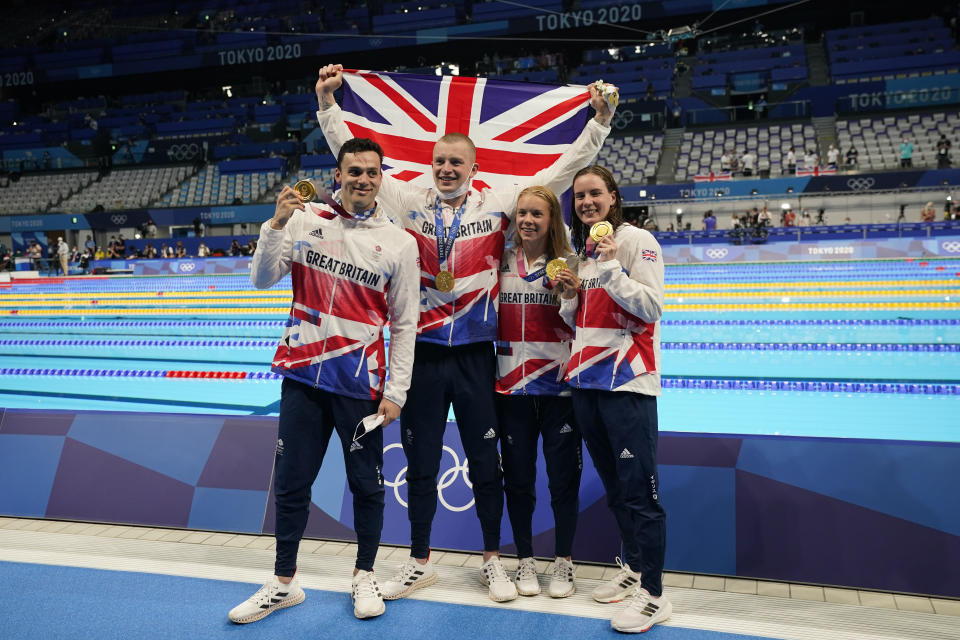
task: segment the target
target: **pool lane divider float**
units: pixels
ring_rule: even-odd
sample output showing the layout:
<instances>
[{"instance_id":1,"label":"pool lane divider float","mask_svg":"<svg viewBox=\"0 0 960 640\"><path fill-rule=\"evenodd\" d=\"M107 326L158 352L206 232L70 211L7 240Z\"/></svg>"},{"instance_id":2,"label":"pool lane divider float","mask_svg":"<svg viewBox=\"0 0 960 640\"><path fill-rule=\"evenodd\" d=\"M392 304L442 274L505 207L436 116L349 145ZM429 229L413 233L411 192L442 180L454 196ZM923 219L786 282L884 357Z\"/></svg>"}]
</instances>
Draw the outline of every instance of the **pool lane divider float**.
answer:
<instances>
[{"instance_id":1,"label":"pool lane divider float","mask_svg":"<svg viewBox=\"0 0 960 640\"><path fill-rule=\"evenodd\" d=\"M828 393L865 393L960 396L960 384L871 382L853 381L744 380L736 379L705 379L664 377L661 384L664 389L709 390L726 391L786 391ZM0 368L0 376L40 376L159 378L201 380L240 380L269 381L280 380L282 376L273 372L152 370L23 368Z\"/></svg>"},{"instance_id":2,"label":"pool lane divider float","mask_svg":"<svg viewBox=\"0 0 960 640\"><path fill-rule=\"evenodd\" d=\"M736 342L662 342L661 347L666 350L789 351L813 352L817 351L844 352L917 352L960 353L960 344L950 343L785 343L760 342L756 343ZM273 348L278 344L276 339L222 339L214 340L192 339L185 340L105 339L0 339L0 347L40 346L45 347L122 347L133 348L156 347L193 348Z\"/></svg>"}]
</instances>

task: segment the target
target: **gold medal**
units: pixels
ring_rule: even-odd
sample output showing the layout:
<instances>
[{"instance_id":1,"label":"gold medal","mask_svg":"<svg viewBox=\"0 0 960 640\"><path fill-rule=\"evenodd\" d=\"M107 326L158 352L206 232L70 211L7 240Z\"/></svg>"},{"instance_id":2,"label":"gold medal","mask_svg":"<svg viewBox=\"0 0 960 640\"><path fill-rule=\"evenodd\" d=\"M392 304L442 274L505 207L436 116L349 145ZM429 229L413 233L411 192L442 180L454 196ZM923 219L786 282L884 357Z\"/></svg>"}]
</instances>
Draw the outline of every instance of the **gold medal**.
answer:
<instances>
[{"instance_id":1,"label":"gold medal","mask_svg":"<svg viewBox=\"0 0 960 640\"><path fill-rule=\"evenodd\" d=\"M306 201L312 201L316 195L316 189L312 182L308 180L300 180L294 186L294 190L298 192Z\"/></svg>"},{"instance_id":2,"label":"gold medal","mask_svg":"<svg viewBox=\"0 0 960 640\"><path fill-rule=\"evenodd\" d=\"M557 258L548 262L546 266L546 274L549 280L556 280L560 272L567 268L567 264L563 259Z\"/></svg>"},{"instance_id":3,"label":"gold medal","mask_svg":"<svg viewBox=\"0 0 960 640\"><path fill-rule=\"evenodd\" d=\"M445 293L453 290L455 283L455 279L452 273L446 270L440 270L435 279L435 286L438 291Z\"/></svg>"},{"instance_id":4,"label":"gold medal","mask_svg":"<svg viewBox=\"0 0 960 640\"><path fill-rule=\"evenodd\" d=\"M612 233L613 229L612 224L605 220L603 220L593 224L588 235L596 242L598 242L604 237Z\"/></svg>"},{"instance_id":5,"label":"gold medal","mask_svg":"<svg viewBox=\"0 0 960 640\"><path fill-rule=\"evenodd\" d=\"M608 104L612 110L616 108L619 102L619 89L612 84L603 82L602 80L597 80L594 85L600 95Z\"/></svg>"}]
</instances>

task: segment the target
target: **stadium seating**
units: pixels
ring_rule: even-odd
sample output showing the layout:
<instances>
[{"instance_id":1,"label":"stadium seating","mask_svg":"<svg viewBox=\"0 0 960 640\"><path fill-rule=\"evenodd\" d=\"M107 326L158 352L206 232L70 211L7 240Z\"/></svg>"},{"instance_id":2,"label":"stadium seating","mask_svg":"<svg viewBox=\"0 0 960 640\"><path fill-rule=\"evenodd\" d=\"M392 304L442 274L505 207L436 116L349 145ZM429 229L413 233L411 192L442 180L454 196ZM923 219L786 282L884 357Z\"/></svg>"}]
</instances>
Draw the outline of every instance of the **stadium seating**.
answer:
<instances>
[{"instance_id":1,"label":"stadium seating","mask_svg":"<svg viewBox=\"0 0 960 640\"><path fill-rule=\"evenodd\" d=\"M619 184L640 184L655 175L663 140L663 135L659 134L629 135L622 138L609 138L600 152L598 162L611 170Z\"/></svg>"},{"instance_id":2,"label":"stadium seating","mask_svg":"<svg viewBox=\"0 0 960 640\"><path fill-rule=\"evenodd\" d=\"M769 169L772 176L780 175L784 170L783 157L791 145L796 147L798 156L802 156L801 149L813 149L817 147L815 131L812 124L806 123L773 124L722 129L710 129L684 132L677 163L676 179L682 181L696 175L720 171L720 159L726 149L739 158L748 148L757 155L757 171Z\"/></svg>"},{"instance_id":3,"label":"stadium seating","mask_svg":"<svg viewBox=\"0 0 960 640\"><path fill-rule=\"evenodd\" d=\"M0 215L46 212L56 203L92 183L98 174L94 171L78 171L78 172L25 175L17 181L11 181L8 187L0 189Z\"/></svg>"},{"instance_id":4,"label":"stadium seating","mask_svg":"<svg viewBox=\"0 0 960 640\"><path fill-rule=\"evenodd\" d=\"M837 122L838 140L843 154L852 144L859 150L858 161L860 170L877 169L890 169L899 167L900 161L899 146L905 134L914 143L913 166L932 166L936 164L936 145L942 133L954 144L960 134L960 114L943 112L900 116L887 116L841 120Z\"/></svg>"},{"instance_id":5,"label":"stadium seating","mask_svg":"<svg viewBox=\"0 0 960 640\"><path fill-rule=\"evenodd\" d=\"M143 208L156 205L162 195L180 183L193 170L185 166L173 166L145 169L123 170L114 170L98 181L89 182L85 188L51 209L66 212L87 212L99 205L107 209Z\"/></svg>"}]
</instances>

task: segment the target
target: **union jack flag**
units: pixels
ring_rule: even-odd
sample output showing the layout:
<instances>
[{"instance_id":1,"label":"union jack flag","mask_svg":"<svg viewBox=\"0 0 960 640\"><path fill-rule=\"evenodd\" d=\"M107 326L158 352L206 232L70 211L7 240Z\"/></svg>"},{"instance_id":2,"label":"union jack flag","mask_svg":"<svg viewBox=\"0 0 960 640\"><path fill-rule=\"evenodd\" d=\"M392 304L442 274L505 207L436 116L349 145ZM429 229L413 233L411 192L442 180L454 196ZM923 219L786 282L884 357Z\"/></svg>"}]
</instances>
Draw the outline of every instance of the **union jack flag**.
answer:
<instances>
[{"instance_id":1,"label":"union jack flag","mask_svg":"<svg viewBox=\"0 0 960 640\"><path fill-rule=\"evenodd\" d=\"M694 182L710 182L728 180L732 179L732 171L725 171L723 172L711 172L707 174L698 174L694 176Z\"/></svg>"},{"instance_id":2,"label":"union jack flag","mask_svg":"<svg viewBox=\"0 0 960 640\"><path fill-rule=\"evenodd\" d=\"M644 260L656 262L658 258L657 252L653 250L643 249L642 250L641 258Z\"/></svg>"},{"instance_id":3,"label":"union jack flag","mask_svg":"<svg viewBox=\"0 0 960 640\"><path fill-rule=\"evenodd\" d=\"M459 132L469 136L476 146L479 172L472 182L477 188L506 186L517 183L517 178L531 176L554 163L581 132L586 121L589 93L584 86L556 86L461 76L432 76L351 70L344 70L343 118L354 136L372 138L384 149L385 174L426 187L434 186L430 168L434 143L445 134Z\"/></svg>"},{"instance_id":4,"label":"union jack flag","mask_svg":"<svg viewBox=\"0 0 960 640\"><path fill-rule=\"evenodd\" d=\"M818 166L811 169L797 169L795 174L799 177L814 177L824 175L835 175L837 172L836 168L826 167L820 167Z\"/></svg>"}]
</instances>

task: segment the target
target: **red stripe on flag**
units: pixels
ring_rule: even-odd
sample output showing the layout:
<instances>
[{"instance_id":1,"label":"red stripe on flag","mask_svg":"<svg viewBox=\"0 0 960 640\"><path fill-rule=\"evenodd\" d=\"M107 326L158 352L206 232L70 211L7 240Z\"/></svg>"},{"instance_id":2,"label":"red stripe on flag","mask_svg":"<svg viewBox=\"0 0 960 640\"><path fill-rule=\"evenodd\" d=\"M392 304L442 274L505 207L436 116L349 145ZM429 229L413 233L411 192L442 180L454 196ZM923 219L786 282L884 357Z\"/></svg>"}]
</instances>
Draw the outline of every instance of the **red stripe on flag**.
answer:
<instances>
[{"instance_id":1,"label":"red stripe on flag","mask_svg":"<svg viewBox=\"0 0 960 640\"><path fill-rule=\"evenodd\" d=\"M497 141L514 142L525 135L543 126L566 113L572 110L577 109L589 100L589 91L569 99L557 105L503 133L492 139Z\"/></svg>"},{"instance_id":2,"label":"red stripe on flag","mask_svg":"<svg viewBox=\"0 0 960 640\"><path fill-rule=\"evenodd\" d=\"M436 125L432 122L418 109L379 76L375 74L359 74L365 79L382 92L388 98L402 110L426 132L436 133Z\"/></svg>"},{"instance_id":3,"label":"red stripe on flag","mask_svg":"<svg viewBox=\"0 0 960 640\"><path fill-rule=\"evenodd\" d=\"M477 148L477 161L482 171L497 174L523 176L532 176L540 170L552 164L560 157L561 153L544 154L524 153ZM416 140L399 136L381 133L355 123L346 122L352 136L369 138L380 144L387 158L425 165L432 164L432 154L434 143L429 141Z\"/></svg>"},{"instance_id":4,"label":"red stripe on flag","mask_svg":"<svg viewBox=\"0 0 960 640\"><path fill-rule=\"evenodd\" d=\"M458 132L469 136L474 95L474 89L477 81L476 77L454 76L450 80L446 106L447 104L446 120L444 133Z\"/></svg>"},{"instance_id":5,"label":"red stripe on flag","mask_svg":"<svg viewBox=\"0 0 960 640\"><path fill-rule=\"evenodd\" d=\"M392 175L392 177L396 179L401 181L408 182L412 180L421 175L424 172L420 172L411 170L404 170Z\"/></svg>"}]
</instances>

